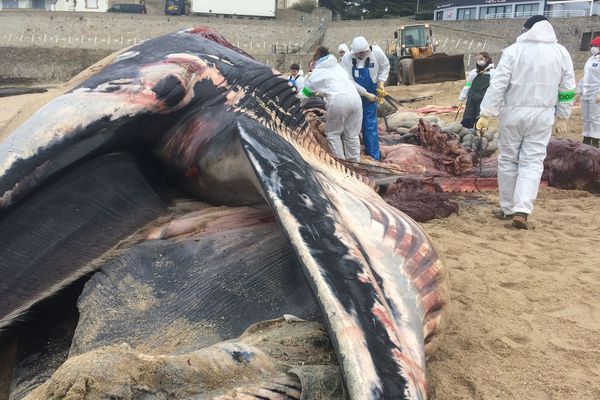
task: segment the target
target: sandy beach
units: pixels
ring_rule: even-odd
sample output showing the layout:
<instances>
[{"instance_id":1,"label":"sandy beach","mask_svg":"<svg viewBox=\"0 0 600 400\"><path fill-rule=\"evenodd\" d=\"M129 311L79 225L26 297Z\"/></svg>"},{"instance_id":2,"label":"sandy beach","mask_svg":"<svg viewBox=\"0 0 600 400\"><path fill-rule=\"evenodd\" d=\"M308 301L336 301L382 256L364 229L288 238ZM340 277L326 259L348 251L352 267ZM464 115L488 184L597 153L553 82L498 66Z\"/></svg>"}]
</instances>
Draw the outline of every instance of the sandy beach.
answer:
<instances>
[{"instance_id":1,"label":"sandy beach","mask_svg":"<svg viewBox=\"0 0 600 400\"><path fill-rule=\"evenodd\" d=\"M429 359L428 369L431 398L437 400L480 399L562 399L600 399L600 350L597 344L600 333L600 264L597 259L600 227L600 198L584 192L542 188L531 219L537 225L533 231L516 231L506 222L491 218L490 210L497 202L497 192L456 198L460 205L460 214L422 224L432 238L449 269L451 299L446 327L437 350ZM390 88L390 93L397 98L432 95L433 99L411 104L409 108L417 108L427 104L456 105L462 82ZM32 94L0 99L0 139L9 131L6 122L24 107L23 115L38 106L47 95ZM569 127L569 137L580 141L581 123L580 108L575 108ZM453 120L455 115L447 114L441 117L447 121Z\"/></svg>"},{"instance_id":2,"label":"sandy beach","mask_svg":"<svg viewBox=\"0 0 600 400\"><path fill-rule=\"evenodd\" d=\"M519 231L511 228L509 223L491 218L491 207L497 205L497 191L460 201L459 214L442 220L435 220L422 224L442 255L450 274L451 302L449 306L448 325L437 350L429 360L428 368L431 397L438 400L479 399L528 399L532 400L567 399L600 399L600 351L596 345L600 332L600 264L596 258L600 218L600 198L586 192L541 188L531 219L536 224L533 231ZM391 88L397 98L432 95L434 99L412 104L408 108L417 108L427 104L444 105L457 105L461 82ZM581 109L574 107L566 138L581 140ZM442 119L452 121L455 115L445 114Z\"/></svg>"}]
</instances>

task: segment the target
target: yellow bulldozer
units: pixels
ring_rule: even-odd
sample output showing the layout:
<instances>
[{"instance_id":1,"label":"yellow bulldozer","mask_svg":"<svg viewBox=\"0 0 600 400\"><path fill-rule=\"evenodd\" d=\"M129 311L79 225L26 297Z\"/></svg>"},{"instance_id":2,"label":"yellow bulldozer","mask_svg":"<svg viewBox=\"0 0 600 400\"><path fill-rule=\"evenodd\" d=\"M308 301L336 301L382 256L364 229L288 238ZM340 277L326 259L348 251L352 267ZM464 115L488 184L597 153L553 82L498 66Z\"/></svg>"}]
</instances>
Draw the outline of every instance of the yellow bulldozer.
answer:
<instances>
[{"instance_id":1,"label":"yellow bulldozer","mask_svg":"<svg viewBox=\"0 0 600 400\"><path fill-rule=\"evenodd\" d=\"M435 53L436 43L432 43L432 31L428 24L414 24L402 26L394 34L395 42L388 48L387 55L390 62L390 72L387 85L412 85L418 83L431 83L465 79L464 59L462 54L450 56L444 53Z\"/></svg>"}]
</instances>

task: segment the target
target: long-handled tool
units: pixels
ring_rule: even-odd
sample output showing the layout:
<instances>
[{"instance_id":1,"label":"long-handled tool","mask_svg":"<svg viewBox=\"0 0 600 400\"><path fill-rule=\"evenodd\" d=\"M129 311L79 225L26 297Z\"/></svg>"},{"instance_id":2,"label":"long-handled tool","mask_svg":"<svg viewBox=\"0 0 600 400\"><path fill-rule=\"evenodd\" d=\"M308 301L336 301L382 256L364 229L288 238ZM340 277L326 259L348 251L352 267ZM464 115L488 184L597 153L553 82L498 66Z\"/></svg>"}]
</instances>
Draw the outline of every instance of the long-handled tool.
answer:
<instances>
[{"instance_id":1,"label":"long-handled tool","mask_svg":"<svg viewBox=\"0 0 600 400\"><path fill-rule=\"evenodd\" d=\"M387 118L383 104L385 97L378 97L378 105L380 108L384 121L386 129L386 132L390 132Z\"/></svg>"},{"instance_id":2,"label":"long-handled tool","mask_svg":"<svg viewBox=\"0 0 600 400\"><path fill-rule=\"evenodd\" d=\"M397 105L401 106L402 104L431 99L433 97L431 96L421 96L412 98L404 99L396 99L386 93L384 97L388 102L392 102L396 104Z\"/></svg>"},{"instance_id":3,"label":"long-handled tool","mask_svg":"<svg viewBox=\"0 0 600 400\"><path fill-rule=\"evenodd\" d=\"M477 192L482 193L482 192L478 186L477 182L482 174L482 169L483 147L483 142L482 140L485 129L477 129L475 126L475 134L477 137L477 142L475 151L478 164L479 162L479 171L475 175L474 187L479 191Z\"/></svg>"},{"instance_id":4,"label":"long-handled tool","mask_svg":"<svg viewBox=\"0 0 600 400\"><path fill-rule=\"evenodd\" d=\"M455 116L454 121L456 121L461 110L463 105L463 101L461 101L459 105Z\"/></svg>"}]
</instances>

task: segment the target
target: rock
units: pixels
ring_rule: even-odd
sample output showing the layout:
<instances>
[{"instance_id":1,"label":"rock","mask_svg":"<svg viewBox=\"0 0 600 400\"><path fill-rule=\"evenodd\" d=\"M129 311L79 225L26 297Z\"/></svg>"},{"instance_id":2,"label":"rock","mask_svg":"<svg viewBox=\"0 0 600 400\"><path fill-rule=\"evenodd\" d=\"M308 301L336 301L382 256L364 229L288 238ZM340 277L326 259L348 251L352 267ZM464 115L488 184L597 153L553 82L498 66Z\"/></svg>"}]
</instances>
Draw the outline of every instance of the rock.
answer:
<instances>
[{"instance_id":1,"label":"rock","mask_svg":"<svg viewBox=\"0 0 600 400\"><path fill-rule=\"evenodd\" d=\"M423 116L422 118L430 122L434 123L438 123L439 119L437 116L433 115L425 115L427 116Z\"/></svg>"},{"instance_id":2,"label":"rock","mask_svg":"<svg viewBox=\"0 0 600 400\"><path fill-rule=\"evenodd\" d=\"M448 129L457 134L458 134L464 129L460 123L456 122L453 122L447 125Z\"/></svg>"}]
</instances>

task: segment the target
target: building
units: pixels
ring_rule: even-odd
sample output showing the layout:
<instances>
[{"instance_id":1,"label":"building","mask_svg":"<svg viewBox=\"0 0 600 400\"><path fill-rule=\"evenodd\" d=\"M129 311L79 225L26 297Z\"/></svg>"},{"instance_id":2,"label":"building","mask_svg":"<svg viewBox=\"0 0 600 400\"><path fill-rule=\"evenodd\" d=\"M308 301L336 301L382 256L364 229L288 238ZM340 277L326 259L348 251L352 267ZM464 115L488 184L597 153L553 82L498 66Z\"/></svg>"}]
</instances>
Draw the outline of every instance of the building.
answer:
<instances>
[{"instance_id":1,"label":"building","mask_svg":"<svg viewBox=\"0 0 600 400\"><path fill-rule=\"evenodd\" d=\"M512 18L528 18L534 15L542 14L548 17L558 18L563 17L576 17L596 14L600 14L600 8L598 1L592 0L516 0L450 0L438 3L435 7L434 20L462 20L485 19Z\"/></svg>"},{"instance_id":2,"label":"building","mask_svg":"<svg viewBox=\"0 0 600 400\"><path fill-rule=\"evenodd\" d=\"M46 10L51 10L52 0L0 0L0 9L8 10L13 9L23 9Z\"/></svg>"},{"instance_id":3,"label":"building","mask_svg":"<svg viewBox=\"0 0 600 400\"><path fill-rule=\"evenodd\" d=\"M62 11L95 12L106 12L108 9L108 0L54 0L54 7L51 9L54 11ZM123 3L127 3L131 1L123 1Z\"/></svg>"},{"instance_id":4,"label":"building","mask_svg":"<svg viewBox=\"0 0 600 400\"><path fill-rule=\"evenodd\" d=\"M108 0L0 0L0 9L6 10L15 9L23 10L58 11L79 11L102 12L106 12L108 8Z\"/></svg>"}]
</instances>

